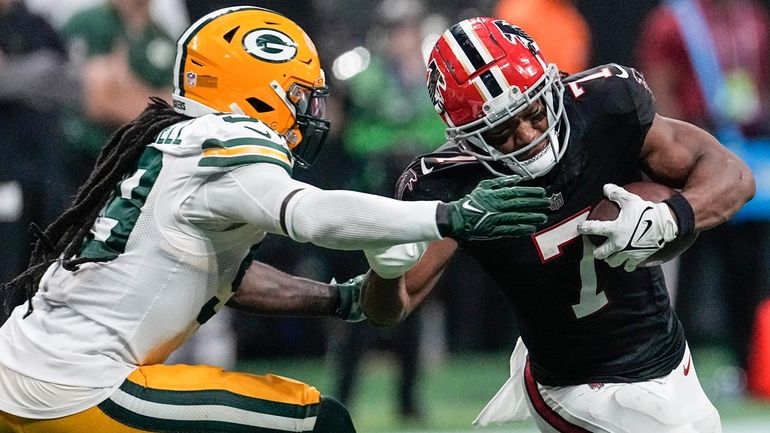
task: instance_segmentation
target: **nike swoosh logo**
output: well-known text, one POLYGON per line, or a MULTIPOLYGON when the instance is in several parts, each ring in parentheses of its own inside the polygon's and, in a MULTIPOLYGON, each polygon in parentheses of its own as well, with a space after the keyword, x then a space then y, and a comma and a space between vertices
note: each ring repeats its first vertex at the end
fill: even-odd
POLYGON ((469 201, 465 201, 464 203, 463 201, 462 207, 473 212, 480 213, 484 213, 484 211, 475 207, 472 205, 471 205, 469 201))
POLYGON ((639 236, 637 239, 637 243, 641 240, 650 229, 652 225, 652 221, 648 219, 641 222, 646 225, 646 226, 643 231, 639 236))
POLYGON ((623 68, 616 64, 611 65, 614 66, 620 73, 616 75, 617 77, 624 78, 628 78, 629 76, 628 72, 623 68))
POLYGON ((433 171, 434 167, 432 167, 428 168, 425 162, 425 159, 427 158, 421 158, 420 164, 422 173, 424 175, 430 174, 433 171))
POLYGON ((653 208, 648 205, 642 212, 635 228, 629 241, 629 246, 636 248, 646 248, 646 246, 639 245, 639 243, 644 236, 650 229, 652 225, 652 221, 649 219, 643 219, 645 214, 653 208), (640 226, 644 223, 644 228, 641 232, 641 234, 637 235, 640 230, 640 226))
POLYGON ((688 360, 686 365, 684 366, 683 371, 684 375, 686 376, 689 374, 691 366, 691 356, 688 355, 688 360))

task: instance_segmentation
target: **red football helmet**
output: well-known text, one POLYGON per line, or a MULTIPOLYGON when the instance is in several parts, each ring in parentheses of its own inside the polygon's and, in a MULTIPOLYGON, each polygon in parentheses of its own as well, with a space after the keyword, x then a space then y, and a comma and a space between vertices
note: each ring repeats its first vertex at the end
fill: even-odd
POLYGON ((428 63, 428 92, 436 110, 447 125, 447 138, 457 143, 463 151, 474 156, 494 174, 503 175, 491 166, 489 162, 498 161, 523 179, 530 179, 547 173, 558 161, 566 150, 570 129, 563 105, 564 88, 556 65, 547 63, 534 40, 521 29, 501 19, 478 17, 459 22, 445 31, 432 50, 428 63), (482 134, 523 111, 540 98, 547 109, 548 129, 526 147, 504 154, 486 142, 482 134), (525 160, 517 159, 543 142, 548 139, 548 145, 536 155, 525 160))

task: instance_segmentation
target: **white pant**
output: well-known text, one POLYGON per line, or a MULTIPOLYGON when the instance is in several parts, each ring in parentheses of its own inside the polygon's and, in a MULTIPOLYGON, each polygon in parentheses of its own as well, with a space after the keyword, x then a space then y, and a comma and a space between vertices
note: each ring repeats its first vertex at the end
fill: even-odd
POLYGON ((536 383, 529 370, 523 343, 519 339, 511 359, 511 377, 473 423, 483 425, 524 419, 531 415, 540 431, 544 433, 581 433, 590 432, 613 433, 722 433, 719 415, 703 391, 697 378, 688 347, 681 362, 668 376, 644 382, 625 383, 589 384, 559 387, 545 386, 536 383))

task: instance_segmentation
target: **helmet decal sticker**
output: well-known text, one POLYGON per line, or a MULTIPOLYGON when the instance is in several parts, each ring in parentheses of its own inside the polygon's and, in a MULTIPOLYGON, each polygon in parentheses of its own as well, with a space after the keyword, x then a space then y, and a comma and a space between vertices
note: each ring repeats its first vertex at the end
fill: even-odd
POLYGON ((294 58, 297 54, 297 43, 287 35, 277 30, 263 28, 254 30, 245 35, 243 41, 244 49, 251 55, 261 60, 273 63, 281 63, 286 62, 294 58))
POLYGON ((435 110, 440 114, 444 114, 444 101, 443 92, 446 88, 446 81, 444 75, 439 69, 435 59, 432 59, 428 66, 428 94, 435 110))
POLYGON ((195 87, 197 83, 197 75, 193 72, 188 72, 185 74, 187 85, 187 86, 191 87, 195 87))
POLYGON ((539 54, 540 51, 539 47, 533 38, 527 34, 524 30, 503 20, 494 20, 493 23, 500 31, 507 40, 515 45, 517 41, 520 42, 530 50, 534 54, 539 54))

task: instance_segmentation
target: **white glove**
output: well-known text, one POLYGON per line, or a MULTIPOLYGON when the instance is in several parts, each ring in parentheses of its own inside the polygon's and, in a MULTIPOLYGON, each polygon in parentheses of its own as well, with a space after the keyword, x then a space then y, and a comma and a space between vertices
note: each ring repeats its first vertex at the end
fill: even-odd
POLYGON ((428 247, 429 241, 397 245, 386 248, 364 250, 366 257, 371 268, 376 274, 385 279, 391 279, 396 278, 404 274, 418 262, 428 247))
POLYGON ((669 242, 676 238, 678 231, 676 220, 667 204, 648 201, 614 184, 605 184, 603 190, 605 195, 620 206, 620 213, 614 221, 606 221, 588 220, 578 225, 578 232, 587 235, 598 235, 608 237, 607 241, 594 250, 594 257, 598 260, 604 260, 612 267, 617 267, 624 263, 624 270, 628 272, 635 270, 637 266, 669 242))

